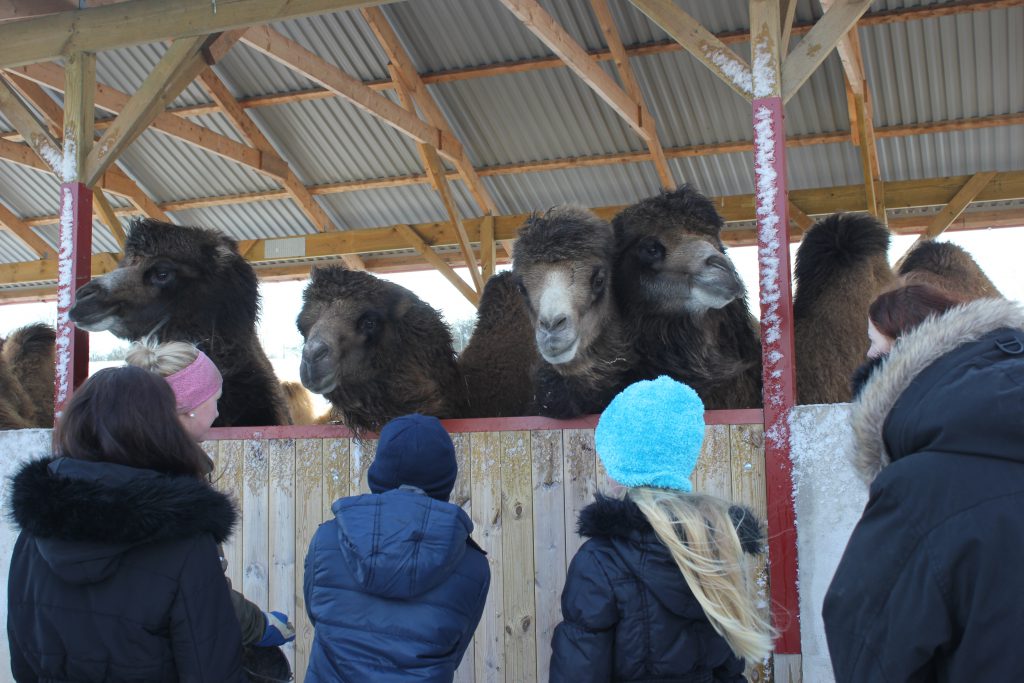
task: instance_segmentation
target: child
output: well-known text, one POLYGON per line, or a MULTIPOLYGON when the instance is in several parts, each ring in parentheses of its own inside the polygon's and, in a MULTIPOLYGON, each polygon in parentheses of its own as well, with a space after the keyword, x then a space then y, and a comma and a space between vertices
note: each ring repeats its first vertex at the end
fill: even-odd
POLYGON ((713 497, 693 494, 689 476, 699 456, 704 435, 703 404, 694 389, 663 376, 655 380, 637 382, 616 396, 601 416, 595 434, 597 452, 610 478, 626 488, 622 498, 600 496, 580 513, 579 532, 588 538, 571 563, 562 596, 563 621, 554 631, 550 681, 743 681, 744 664, 760 661, 771 652, 774 632, 757 607, 757 597, 743 554, 760 552, 762 530, 750 511, 713 497))

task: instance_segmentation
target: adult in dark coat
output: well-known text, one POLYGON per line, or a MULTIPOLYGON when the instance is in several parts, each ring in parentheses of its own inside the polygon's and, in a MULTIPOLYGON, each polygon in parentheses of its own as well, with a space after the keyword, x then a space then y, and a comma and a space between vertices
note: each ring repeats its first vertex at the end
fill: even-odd
POLYGON ((1024 311, 1019 304, 990 298, 965 304, 926 321, 903 336, 868 377, 853 408, 856 469, 870 486, 868 504, 853 532, 825 599, 823 617, 836 681, 1024 681, 1024 651, 1019 644, 1024 624, 1024 469, 1024 311))
POLYGON ((241 681, 241 637, 218 558, 216 544, 228 538, 236 517, 230 500, 200 479, 202 451, 187 435, 175 417, 173 393, 160 377, 137 368, 110 368, 91 377, 70 401, 54 439, 59 456, 28 463, 14 476, 11 489, 11 516, 21 529, 13 554, 8 583, 8 635, 15 681, 50 681, 170 683, 180 681, 219 683, 241 681))
POLYGON ((331 506, 336 518, 320 526, 313 538, 305 561, 304 596, 315 633, 306 680, 310 683, 418 681, 451 682, 481 617, 490 581, 490 571, 484 552, 471 540, 472 522, 461 508, 448 502, 458 472, 452 441, 436 418, 420 415, 397 417, 382 428, 375 460, 367 472, 371 494, 341 498, 331 506))

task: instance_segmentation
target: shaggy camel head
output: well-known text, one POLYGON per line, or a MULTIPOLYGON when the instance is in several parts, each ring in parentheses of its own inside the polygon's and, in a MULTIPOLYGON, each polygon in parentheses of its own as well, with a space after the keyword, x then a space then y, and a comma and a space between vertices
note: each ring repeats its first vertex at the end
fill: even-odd
POLYGON ((550 209, 542 215, 534 214, 520 230, 514 249, 513 268, 519 288, 525 299, 533 325, 536 344, 544 360, 553 365, 567 364, 586 352, 606 327, 614 313, 614 304, 609 293, 611 277, 614 236, 610 225, 584 209, 570 206, 561 206, 550 209))
POLYGON ((91 332, 109 331, 121 338, 138 339, 155 330, 200 338, 215 328, 219 333, 230 334, 235 330, 251 328, 258 315, 258 287, 254 272, 239 254, 236 242, 216 230, 178 226, 148 219, 133 222, 128 231, 124 258, 115 270, 92 280, 77 290, 75 303, 70 312, 70 319, 80 328, 91 332))
POLYGON ((430 350, 428 340, 439 340, 446 349, 446 361, 455 367, 450 332, 437 312, 405 288, 365 272, 331 267, 313 270, 310 283, 303 294, 303 306, 297 319, 297 327, 305 339, 300 368, 300 380, 313 393, 329 394, 340 387, 353 387, 372 383, 393 376, 399 366, 420 365, 424 373, 442 371, 417 356, 430 350))
POLYGON ((624 311, 639 310, 665 315, 698 314, 710 309, 718 309, 745 295, 745 288, 731 261, 726 255, 720 237, 723 222, 710 200, 685 184, 679 189, 646 199, 622 211, 613 221, 616 240, 616 277, 624 311))

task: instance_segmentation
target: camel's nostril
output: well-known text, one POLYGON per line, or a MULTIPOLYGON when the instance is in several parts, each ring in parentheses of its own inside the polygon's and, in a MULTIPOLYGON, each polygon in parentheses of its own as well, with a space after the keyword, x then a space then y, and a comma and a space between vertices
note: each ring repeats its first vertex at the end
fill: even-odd
POLYGON ((100 289, 99 285, 94 282, 90 282, 79 288, 75 293, 75 299, 77 303, 96 295, 100 289))
POLYGON ((322 360, 327 356, 329 349, 326 343, 318 339, 314 339, 309 341, 304 345, 302 355, 303 360, 309 363, 316 363, 322 360))
POLYGON ((568 320, 567 315, 560 315, 554 318, 542 319, 539 321, 541 328, 550 333, 558 332, 562 330, 566 327, 568 320))

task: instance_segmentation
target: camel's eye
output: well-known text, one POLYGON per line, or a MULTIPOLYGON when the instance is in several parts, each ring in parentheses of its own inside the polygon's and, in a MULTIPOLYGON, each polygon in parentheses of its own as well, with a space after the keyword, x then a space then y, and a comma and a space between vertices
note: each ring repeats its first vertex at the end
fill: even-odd
POLYGON ((159 287, 164 287, 172 283, 176 276, 175 270, 167 265, 157 265, 149 271, 148 278, 150 283, 159 287))
POLYGON ((606 273, 604 267, 596 267, 593 272, 591 282, 592 292, 597 295, 603 292, 606 284, 606 273))
POLYGON ((525 284, 521 278, 517 278, 515 282, 517 289, 522 296, 528 298, 528 293, 525 284))
POLYGON ((657 239, 651 238, 647 238, 638 243, 637 248, 637 255, 641 261, 650 264, 663 260, 665 255, 665 248, 657 239))
POLYGON ((368 337, 372 337, 379 333, 382 326, 382 320, 379 314, 373 311, 368 311, 361 316, 357 322, 357 329, 364 335, 368 337))

